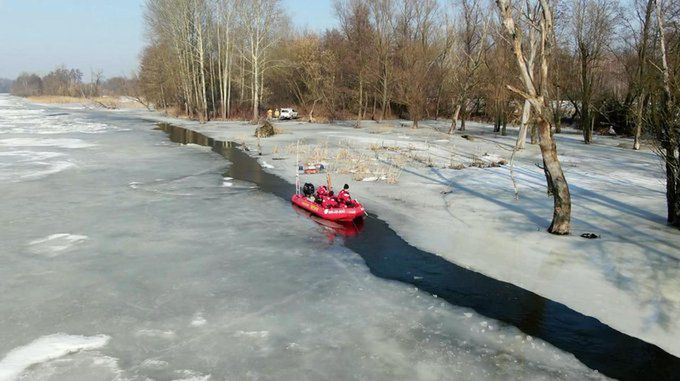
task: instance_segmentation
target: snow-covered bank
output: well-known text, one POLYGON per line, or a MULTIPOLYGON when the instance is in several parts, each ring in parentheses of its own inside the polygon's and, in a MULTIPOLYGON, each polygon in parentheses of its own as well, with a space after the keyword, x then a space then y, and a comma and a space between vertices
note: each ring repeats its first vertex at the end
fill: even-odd
MULTIPOLYGON (((449 123, 443 121, 426 123, 417 131, 392 122, 366 122, 361 130, 342 125, 319 125, 297 122, 277 123, 285 133, 259 141, 267 170, 293 182, 295 154, 291 147, 299 140, 303 158, 323 159, 341 173, 333 175, 334 183, 351 182, 353 193, 413 245, 495 278, 513 283, 596 318, 618 330, 658 345, 672 354, 680 355, 680 323, 674 317, 680 315, 680 233, 665 225, 663 172, 657 157, 649 150, 637 152, 621 147, 631 143, 625 139, 598 137, 595 145, 585 146, 573 130, 558 136, 558 148, 573 195, 573 236, 556 238, 544 232, 550 221, 552 199, 546 196, 543 174, 537 164, 541 162, 538 147, 531 146, 516 155, 514 170, 521 196, 515 200, 508 167, 476 168, 477 162, 490 158, 509 160, 514 136, 494 136, 489 126, 469 122, 465 139, 459 134, 451 137, 441 132, 449 123), (384 179, 376 181, 351 181, 362 177, 346 168, 352 160, 372 171, 363 180, 384 179), (589 240, 578 237, 584 231, 601 235, 601 239, 589 240), (388 184, 385 174, 397 177, 397 184, 388 184)), ((254 126, 237 122, 212 122, 204 125, 145 113, 147 118, 188 127, 219 139, 243 142, 256 152, 258 143, 253 136, 254 126)))

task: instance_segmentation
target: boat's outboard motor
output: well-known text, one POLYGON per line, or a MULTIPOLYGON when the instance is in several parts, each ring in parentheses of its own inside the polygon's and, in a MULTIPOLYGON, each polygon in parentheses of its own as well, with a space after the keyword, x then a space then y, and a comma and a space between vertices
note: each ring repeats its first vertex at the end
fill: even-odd
POLYGON ((309 183, 305 183, 302 188, 302 193, 303 193, 305 197, 309 197, 313 195, 315 191, 315 188, 313 184, 309 183))

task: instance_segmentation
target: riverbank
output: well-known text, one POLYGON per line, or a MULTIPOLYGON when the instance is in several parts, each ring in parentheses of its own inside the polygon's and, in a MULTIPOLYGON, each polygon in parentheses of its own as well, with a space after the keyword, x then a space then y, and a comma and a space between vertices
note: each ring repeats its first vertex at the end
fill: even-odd
MULTIPOLYGON (((538 147, 530 145, 516 155, 514 169, 519 195, 516 200, 508 165, 492 166, 509 160, 516 130, 511 128, 508 136, 496 136, 489 125, 470 123, 465 134, 447 135, 448 121, 424 122, 417 131, 400 121, 364 122, 359 130, 349 124, 312 124, 295 121, 274 123, 283 132, 270 138, 255 139, 253 125, 241 122, 211 122, 204 125, 137 110, 119 110, 152 120, 173 123, 218 139, 243 142, 266 170, 294 183, 296 151, 304 161, 325 161, 330 168, 334 184, 349 183, 353 194, 411 244, 459 265, 519 286, 594 317, 617 330, 657 345, 675 356, 680 355, 680 323, 674 318, 680 314, 680 264, 679 232, 665 225, 665 205, 662 167, 656 155, 648 149, 636 152, 626 148, 632 143, 627 139, 598 136, 594 145, 583 145, 577 132, 571 131, 558 135, 558 149, 572 192, 574 209, 572 236, 556 237, 544 232, 550 221, 552 199, 546 196, 543 174, 537 164, 541 162, 538 147), (589 240, 579 237, 584 231, 598 234, 602 238, 589 240)), ((324 182, 323 175, 307 179, 317 183, 324 182)))
POLYGON ((105 96, 101 96, 89 98, 81 97, 46 95, 42 96, 30 96, 26 98, 30 102, 38 104, 62 106, 67 107, 103 108, 110 109, 124 109, 128 110, 145 108, 142 104, 130 97, 124 96, 117 97, 105 96))

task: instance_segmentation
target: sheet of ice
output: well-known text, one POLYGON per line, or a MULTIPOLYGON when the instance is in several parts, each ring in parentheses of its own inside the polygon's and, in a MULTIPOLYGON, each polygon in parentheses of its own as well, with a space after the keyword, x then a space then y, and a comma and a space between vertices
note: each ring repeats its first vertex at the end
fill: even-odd
POLYGON ((76 166, 76 165, 68 160, 65 154, 54 152, 47 152, 15 150, 6 152, 0 152, 0 181, 9 182, 17 182, 31 180, 40 178, 57 173, 76 166))
POLYGON ((87 336, 60 334, 54 334, 39 338, 28 344, 14 349, 5 355, 0 361, 0 381, 10 381, 15 379, 26 369, 32 365, 59 358, 68 354, 84 350, 90 350, 100 348, 106 345, 111 338, 105 335, 87 336))
MULTIPOLYGON (((212 151, 159 143, 165 137, 144 120, 81 110, 125 131, 108 130, 100 134, 67 133, 57 139, 79 139, 92 146, 85 149, 61 146, 49 146, 79 167, 32 181, 0 184, 3 201, 0 236, 0 280, 0 356, 6 356, 51 332, 71 332, 90 339, 95 332, 111 338, 107 346, 72 345, 63 355, 31 356, 12 371, 13 377, 50 380, 109 379, 251 379, 276 380, 355 379, 476 379, 582 380, 603 378, 570 355, 510 327, 455 306, 406 285, 379 279, 370 273, 361 257, 330 240, 323 228, 295 213, 287 201, 252 189, 253 185, 225 178, 229 163, 212 151), (89 237, 48 261, 30 253, 33 246, 52 245, 71 236, 50 237, 59 231, 89 237), (234 181, 234 187, 222 187, 223 181, 234 181)), ((8 133, 2 139, 46 138, 8 133)), ((1 152, 30 149, 3 145, 1 152)))

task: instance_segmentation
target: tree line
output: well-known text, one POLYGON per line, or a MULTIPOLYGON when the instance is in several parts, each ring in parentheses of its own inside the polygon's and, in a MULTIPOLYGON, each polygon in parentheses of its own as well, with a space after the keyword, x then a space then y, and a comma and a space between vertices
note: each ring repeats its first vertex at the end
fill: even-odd
POLYGON ((51 96, 90 97, 97 97, 102 95, 117 96, 138 94, 138 82, 135 75, 130 78, 124 77, 113 77, 105 80, 102 70, 92 70, 90 82, 83 82, 83 74, 79 69, 66 67, 62 65, 42 77, 34 73, 22 73, 8 86, 12 95, 25 97, 46 95, 51 96))
POLYGON ((556 198, 551 233, 568 234, 571 202, 568 187, 558 160, 553 135, 569 124, 581 130, 585 144, 591 144, 594 134, 613 132, 634 137, 633 149, 639 149, 644 137, 664 159, 667 178, 668 221, 680 227, 680 159, 678 151, 678 81, 675 75, 680 66, 679 2, 662 0, 495 0, 335 0, 334 5, 338 26, 319 33, 292 29, 289 17, 278 0, 147 0, 145 17, 148 30, 148 44, 143 53, 139 75, 140 91, 151 104, 204 121, 216 118, 241 118, 258 120, 268 109, 296 104, 309 120, 329 119, 366 119, 381 120, 396 117, 412 120, 414 128, 423 119, 451 118, 450 132, 465 130, 466 120, 479 119, 494 122, 494 131, 505 135, 508 122, 520 125, 516 149, 523 149, 527 139, 541 147, 549 192, 556 198))
POLYGON ((5 78, 0 78, 0 93, 9 93, 11 89, 12 83, 13 85, 13 80, 5 78))

